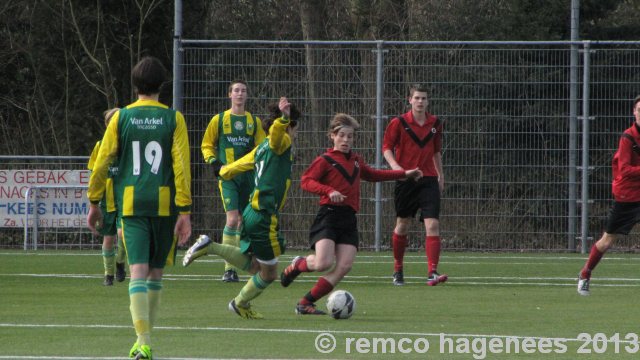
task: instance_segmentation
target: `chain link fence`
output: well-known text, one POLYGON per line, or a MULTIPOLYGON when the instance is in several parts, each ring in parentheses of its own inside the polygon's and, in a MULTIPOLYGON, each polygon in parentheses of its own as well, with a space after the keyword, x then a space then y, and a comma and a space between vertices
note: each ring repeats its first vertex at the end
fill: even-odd
MULTIPOLYGON (((286 95, 304 111, 296 144, 292 187, 280 223, 289 247, 306 249, 309 228, 317 210, 317 196, 300 191, 299 176, 315 157, 331 146, 326 133, 329 121, 337 111, 352 114, 363 126, 356 135, 355 148, 369 164, 386 168, 379 149, 382 134, 390 118, 407 110, 408 84, 421 82, 429 86, 430 111, 445 121, 443 155, 446 189, 442 199, 441 230, 444 250, 565 251, 581 250, 580 236, 589 244, 601 234, 611 200, 611 161, 621 133, 633 122, 631 99, 640 93, 640 42, 307 42, 182 40, 179 72, 174 75, 182 92, 174 95, 187 120, 192 151, 192 166, 194 211, 192 220, 195 235, 203 232, 218 238, 226 220, 211 169, 203 161, 199 146, 210 118, 230 107, 227 91, 229 83, 238 77, 248 82, 250 95, 247 110, 261 117, 266 116, 266 106, 286 95), (577 65, 572 68, 572 50, 577 65)), ((394 224, 393 182, 378 185, 363 183, 361 212, 358 217, 362 249, 388 249, 394 224)), ((416 250, 424 245, 424 226, 417 220, 410 233, 411 247, 416 250)), ((634 233, 617 243, 620 250, 634 250, 634 233)))
MULTIPOLYGON (((235 78, 247 79, 251 97, 246 109, 263 116, 267 105, 285 94, 301 107, 305 114, 296 148, 295 180, 283 218, 283 229, 291 246, 304 248, 307 243, 307 232, 317 209, 317 197, 300 191, 298 179, 306 166, 330 144, 326 135, 329 119, 337 112, 347 112, 361 121, 362 129, 355 139, 355 147, 370 164, 386 166, 380 159, 379 138, 390 118, 406 110, 408 85, 417 82, 430 86, 430 110, 445 121, 443 158, 446 186, 442 204, 441 232, 445 249, 486 250, 578 250, 582 209, 582 182, 587 181, 588 237, 599 237, 611 202, 610 186, 611 178, 610 162, 621 132, 633 122, 631 101, 640 91, 638 85, 640 53, 637 43, 522 43, 506 42, 498 43, 314 42, 186 41, 182 43, 183 109, 189 121, 194 157, 194 190, 204 198, 196 200, 196 222, 206 232, 220 233, 225 218, 209 169, 205 166, 197 148, 207 124, 213 115, 229 107, 227 85, 235 78), (570 117, 571 45, 576 49, 578 77, 575 82, 577 109, 583 109, 583 101, 590 105, 588 143, 583 145, 582 114, 570 117), (584 145, 588 145, 588 177, 583 179, 581 159, 584 145), (585 55, 589 56, 587 76, 584 71, 585 55), (583 97, 585 85, 590 97, 583 97)), ((374 248, 378 236, 382 250, 388 247, 395 220, 392 183, 381 184, 381 198, 376 199, 375 185, 364 183, 359 224, 363 249, 374 248), (376 200, 383 211, 376 214, 376 200), (375 234, 377 222, 382 234, 375 234)), ((424 228, 417 220, 410 235, 412 247, 418 248, 423 245, 424 228)), ((623 248, 633 248, 632 235, 618 245, 623 248)))

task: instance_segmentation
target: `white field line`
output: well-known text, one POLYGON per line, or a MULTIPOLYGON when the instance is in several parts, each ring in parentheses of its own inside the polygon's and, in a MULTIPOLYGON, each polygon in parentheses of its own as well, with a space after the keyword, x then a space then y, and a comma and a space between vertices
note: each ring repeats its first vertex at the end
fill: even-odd
MULTIPOLYGON (((497 265, 501 266, 510 265, 545 265, 552 261, 576 261, 578 265, 583 263, 587 257, 556 256, 524 255, 499 256, 493 255, 463 255, 459 256, 442 254, 440 264, 459 265, 497 265), (530 260, 526 262, 498 261, 492 260, 530 260), (479 261, 466 261, 470 259, 479 261)), ((358 255, 354 264, 393 264, 393 256, 389 253, 377 255, 358 255)), ((101 256, 101 253, 48 253, 26 252, 4 253, 0 252, 0 256, 96 256, 101 256)), ((621 257, 609 256, 602 259, 610 266, 636 266, 640 260, 640 256, 636 257, 621 257)), ((424 264, 426 260, 424 255, 406 255, 404 264, 424 264)), ((222 258, 215 256, 208 256, 210 257, 198 259, 198 263, 207 264, 217 264, 225 262, 222 258)), ((293 255, 284 255, 280 257, 282 263, 286 263, 295 256, 293 255)))
MULTIPOLYGON (((507 286, 511 285, 522 286, 545 287, 550 286, 554 287, 561 286, 576 286, 577 277, 516 277, 494 276, 462 276, 450 278, 447 284, 458 285, 488 285, 507 286)), ((597 282, 590 284, 596 287, 640 287, 640 278, 597 278, 597 282)), ((47 278, 68 278, 91 279, 102 279, 103 275, 91 274, 31 274, 27 273, 13 274, 4 274, 0 273, 0 277, 24 277, 47 278)), ((390 281, 391 276, 347 276, 340 283, 361 284, 378 284, 384 282, 390 281)), ((221 281, 218 275, 183 275, 165 274, 162 280, 171 281, 221 281)), ((405 276, 406 284, 421 284, 426 281, 426 277, 414 276, 405 276)), ((295 281, 305 283, 315 283, 318 277, 314 275, 303 275, 295 281)), ((249 276, 239 276, 242 281, 248 280, 249 276)))
MULTIPOLYGON (((550 265, 549 262, 491 262, 487 261, 481 262, 464 261, 446 260, 443 261, 441 256, 440 266, 453 265, 460 265, 464 266, 469 265, 484 265, 507 266, 536 265, 550 265)), ((355 261, 354 265, 367 264, 373 264, 388 265, 391 269, 394 262, 392 258, 386 259, 380 259, 383 261, 371 261, 363 260, 358 256, 355 261)), ((620 267, 633 266, 638 266, 640 264, 636 263, 609 262, 607 258, 603 259, 602 263, 606 263, 606 266, 616 266, 620 267)), ((198 263, 207 264, 223 264, 224 260, 220 259, 212 260, 200 260, 199 258, 198 263)), ((404 260, 403 264, 413 264, 426 265, 426 260, 413 261, 404 260)), ((582 266, 586 259, 577 259, 581 261, 574 262, 576 267, 578 272, 582 266)), ((287 264, 290 262, 281 258, 281 263, 287 264)))
MULTIPOLYGON (((584 261, 589 256, 586 254, 576 254, 576 256, 550 255, 537 253, 533 253, 529 255, 506 255, 511 253, 505 253, 505 255, 482 253, 478 253, 478 255, 456 255, 456 253, 447 253, 445 250, 439 259, 476 259, 480 260, 489 259, 517 259, 546 261, 569 260, 579 260, 584 261)), ((0 252, 0 256, 101 256, 101 251, 89 252, 46 252, 52 250, 43 250, 43 252, 32 251, 22 252, 0 252)), ((394 259, 390 250, 386 250, 377 254, 369 255, 357 255, 357 259, 365 258, 382 259, 394 259)), ((616 255, 607 256, 603 259, 615 261, 629 261, 640 262, 640 255, 636 255, 630 254, 629 257, 620 257, 616 255)), ((420 250, 419 254, 406 254, 404 259, 425 259, 424 251, 420 250)), ((214 255, 209 256, 212 260, 199 259, 198 262, 217 261, 224 261, 214 255)), ((285 260, 287 259, 292 260, 296 255, 282 255, 281 259, 285 260)), ((184 253, 181 250, 178 257, 184 253)))
MULTIPOLYGON (((481 262, 445 260, 441 259, 440 264, 441 266, 452 265, 462 266, 471 265, 494 265, 498 267, 501 266, 542 265, 546 266, 551 264, 548 262, 488 262, 490 261, 481 262)), ((355 266, 363 264, 373 264, 388 265, 391 269, 394 262, 392 258, 388 259, 380 259, 383 261, 369 261, 363 260, 359 257, 357 257, 354 264, 355 266)), ((636 263, 609 262, 608 259, 603 259, 602 263, 606 263, 606 266, 623 267, 640 265, 640 264, 636 263)), ((207 264, 223 264, 225 260, 200 260, 199 258, 198 263, 207 264)), ((426 260, 424 259, 420 261, 409 261, 405 260, 403 264, 413 264, 426 265, 426 260)), ((575 262, 576 272, 582 267, 586 259, 579 259, 580 261, 575 262)), ((290 262, 281 258, 281 263, 287 264, 290 262)))
MULTIPOLYGON (((374 331, 360 331, 325 329, 298 329, 276 328, 259 328, 213 327, 192 327, 170 326, 156 326, 153 330, 180 331, 244 332, 283 333, 297 333, 301 334, 306 333, 316 334, 325 333, 351 335, 384 335, 388 337, 408 336, 421 337, 438 337, 442 336, 454 338, 474 338, 533 339, 537 340, 548 339, 563 341, 584 342, 585 339, 556 337, 516 335, 492 334, 439 333, 421 332, 396 332, 374 331)), ((8 323, 0 323, 0 328, 48 328, 57 329, 62 328, 85 329, 131 329, 131 325, 82 324, 30 324, 8 323)), ((632 343, 632 341, 619 339, 618 342, 623 343, 632 343)), ((612 342, 615 340, 607 340, 607 342, 612 342)))
MULTIPOLYGON (((74 356, 30 356, 8 355, 9 356, 0 355, 0 359, 21 360, 114 360, 131 359, 127 357, 102 357, 80 356, 82 357, 74 356)), ((159 358, 154 356, 154 359, 161 360, 254 360, 255 359, 250 358, 206 358, 176 357, 165 357, 159 358)), ((290 359, 292 358, 270 359, 254 358, 257 360, 283 360, 290 359)), ((321 359, 307 359, 310 360, 331 360, 323 358, 321 359)))
MULTIPOLYGON (((454 281, 463 280, 520 280, 518 281, 530 280, 535 281, 539 280, 572 281, 577 280, 577 277, 526 277, 504 276, 457 276, 453 278, 454 281)), ((11 277, 33 277, 56 278, 103 278, 102 274, 46 274, 24 273, 0 273, 0 276, 11 277)), ((220 280, 220 275, 206 275, 190 274, 186 275, 174 274, 165 274, 163 279, 172 280, 190 280, 194 281, 203 280, 220 280)), ((391 279, 391 276, 347 275, 343 280, 352 280, 353 283, 362 280, 391 279)), ((640 282, 640 278, 597 277, 597 281, 640 282)), ((405 279, 426 279, 426 276, 405 276, 405 279)), ((310 274, 312 275, 301 274, 301 278, 306 278, 316 279, 318 275, 310 274)), ((240 275, 241 278, 250 279, 249 275, 240 275)))
MULTIPOLYGON (((130 359, 127 357, 106 357, 84 356, 79 357, 77 356, 24 356, 12 355, 6 356, 0 355, 0 359, 21 360, 115 360, 130 359)), ((231 360, 233 359, 210 358, 186 358, 182 357, 178 358, 174 357, 164 357, 162 358, 154 357, 155 359, 162 360, 231 360)))
MULTIPOLYGON (((549 262, 507 262, 471 261, 455 261, 456 258, 450 258, 445 260, 441 257, 440 264, 447 265, 494 265, 499 266, 522 265, 549 265, 549 262)), ((394 263, 393 258, 385 258, 379 257, 380 261, 366 260, 362 260, 362 257, 358 256, 355 261, 354 265, 363 264, 372 264, 391 265, 394 263)), ((640 265, 639 263, 634 263, 630 262, 626 263, 616 262, 608 262, 609 258, 605 258, 602 262, 607 264, 607 266, 636 266, 640 265)), ((196 263, 207 264, 223 264, 224 260, 217 258, 218 259, 207 260, 198 259, 196 263)), ((404 264, 426 264, 426 261, 423 256, 422 260, 411 260, 407 261, 405 257, 404 264)), ((580 260, 575 263, 579 270, 587 258, 583 259, 575 259, 580 260)), ((289 264, 289 260, 280 258, 281 263, 289 264)))
MULTIPOLYGON (((500 266, 517 265, 549 265, 549 261, 536 261, 539 260, 554 260, 545 258, 544 259, 528 258, 530 262, 477 261, 456 261, 459 257, 440 257, 440 264, 461 265, 496 265, 500 266)), ((377 264, 390 265, 394 262, 392 257, 374 256, 356 256, 355 265, 362 264, 377 264), (375 259, 373 260, 362 260, 365 258, 375 259)), ((640 265, 639 263, 632 262, 622 263, 618 261, 631 260, 623 258, 604 258, 602 263, 606 262, 608 266, 636 266, 640 265)), ((220 264, 224 263, 224 259, 217 257, 211 257, 207 259, 200 258, 196 261, 200 264, 220 264)), ((406 256, 403 264, 427 264, 424 256, 420 257, 413 257, 417 260, 408 260, 406 256)), ((581 266, 587 258, 571 258, 565 260, 578 260, 576 265, 581 266)), ((290 263, 288 258, 283 255, 280 259, 280 263, 290 263)), ((554 261, 560 260, 556 258, 554 261)))

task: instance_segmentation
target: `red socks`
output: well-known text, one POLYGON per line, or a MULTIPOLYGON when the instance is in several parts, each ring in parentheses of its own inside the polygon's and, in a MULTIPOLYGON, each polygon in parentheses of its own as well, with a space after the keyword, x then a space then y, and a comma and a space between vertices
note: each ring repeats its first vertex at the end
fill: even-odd
MULTIPOLYGON (((437 271, 441 249, 441 241, 439 236, 426 236, 425 241, 425 249, 428 265, 428 275, 436 271, 437 271)), ((392 238, 394 261, 394 272, 402 271, 403 267, 403 260, 406 247, 408 242, 406 235, 399 235, 394 232, 392 238)))
POLYGON ((314 303, 318 300, 332 291, 334 287, 332 284, 323 277, 320 277, 316 283, 310 291, 300 300, 300 304, 306 305, 314 303))
POLYGON ((407 243, 407 235, 399 235, 394 232, 392 236, 392 244, 394 260, 394 272, 403 271, 403 260, 407 243))
POLYGON ((428 273, 429 275, 437 270, 437 265, 438 265, 441 248, 441 242, 439 236, 426 236, 425 243, 425 250, 427 258, 428 266, 428 273))
POLYGON ((597 265, 601 259, 604 254, 603 252, 600 252, 594 244, 591 249, 589 257, 584 267, 581 272, 581 277, 584 279, 589 279, 592 271, 597 265))

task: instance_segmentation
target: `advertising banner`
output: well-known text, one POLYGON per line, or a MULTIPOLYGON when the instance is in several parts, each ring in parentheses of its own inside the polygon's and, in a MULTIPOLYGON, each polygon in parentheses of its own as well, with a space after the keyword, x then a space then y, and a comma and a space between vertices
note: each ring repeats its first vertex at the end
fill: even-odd
POLYGON ((24 227, 26 217, 31 227, 37 213, 38 227, 86 227, 86 217, 89 207, 86 191, 90 175, 90 170, 30 170, 0 170, 0 227, 24 227), (30 188, 29 201, 25 201, 25 196, 30 188), (73 186, 84 186, 85 188, 73 188, 73 186))

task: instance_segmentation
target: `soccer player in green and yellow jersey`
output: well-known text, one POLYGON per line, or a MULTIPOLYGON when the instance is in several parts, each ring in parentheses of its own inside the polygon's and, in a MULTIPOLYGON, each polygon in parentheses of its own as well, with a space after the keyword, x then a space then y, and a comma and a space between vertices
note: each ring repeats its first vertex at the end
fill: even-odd
POLYGON ((91 204, 88 216, 89 228, 95 232, 97 223, 102 216, 98 203, 103 195, 109 165, 117 158, 118 173, 114 178, 117 207, 122 224, 123 236, 131 272, 129 287, 130 309, 137 339, 129 355, 138 359, 151 359, 150 336, 159 308, 163 270, 166 264, 174 264, 176 240, 181 244, 186 244, 191 233, 190 213, 191 209, 191 189, 190 156, 186 124, 182 114, 158 102, 161 85, 166 81, 166 70, 158 59, 145 56, 132 70, 132 81, 139 99, 113 115, 105 133, 89 184, 88 195, 91 204))
MULTIPOLYGON (((229 86, 228 95, 231 101, 231 108, 214 116, 208 125, 202 141, 201 148, 203 156, 206 162, 217 167, 231 163, 248 153, 263 141, 266 136, 261 124, 261 120, 245 110, 245 105, 248 98, 248 87, 246 82, 242 80, 233 80, 229 86)), ((237 246, 239 242, 239 231, 242 220, 239 211, 246 207, 249 195, 253 189, 253 173, 249 171, 228 180, 218 179, 218 185, 226 216, 226 222, 223 230, 222 243, 237 246)), ((224 274, 222 278, 223 282, 238 282, 237 269, 226 261, 224 274)))
POLYGON ((279 214, 285 202, 287 191, 291 183, 291 169, 293 161, 291 149, 300 113, 284 96, 277 105, 270 108, 272 115, 265 123, 265 127, 269 127, 269 136, 251 152, 234 162, 219 168, 219 176, 224 179, 229 179, 248 171, 254 170, 254 189, 249 198, 249 203, 244 210, 242 216, 244 222, 241 233, 240 248, 229 245, 215 243, 206 235, 201 235, 197 241, 187 252, 183 260, 183 265, 188 266, 193 260, 210 252, 219 255, 237 267, 254 274, 240 292, 229 304, 229 309, 245 319, 259 319, 264 317, 251 308, 250 301, 260 295, 278 276, 277 269, 278 257, 284 252, 285 242, 279 231, 279 214))
MULTIPOLYGON (((115 273, 115 278, 120 282, 124 281, 126 274, 124 267, 125 250, 117 231, 117 211, 115 201, 112 177, 118 168, 110 166, 108 176, 105 183, 106 188, 104 195, 99 204, 103 215, 100 228, 97 232, 103 236, 102 251, 104 271, 105 275, 103 285, 112 287, 115 273), (114 248, 116 237, 118 238, 117 255, 114 248)), ((99 152, 101 141, 98 141, 95 146, 91 154, 87 168, 92 171, 99 152)), ((112 116, 120 108, 112 108, 104 112, 104 116, 105 126, 107 126, 112 116)))

